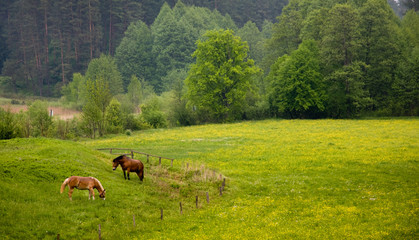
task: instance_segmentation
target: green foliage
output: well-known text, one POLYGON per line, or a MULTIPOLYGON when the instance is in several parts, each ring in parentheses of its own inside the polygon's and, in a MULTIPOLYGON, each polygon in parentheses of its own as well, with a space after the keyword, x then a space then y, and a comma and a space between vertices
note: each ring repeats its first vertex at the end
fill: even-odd
POLYGON ((343 118, 356 117, 363 110, 370 106, 372 102, 367 90, 365 90, 364 85, 365 72, 367 72, 367 66, 362 62, 354 62, 353 64, 345 66, 342 68, 337 70, 330 75, 327 80, 328 90, 328 107, 329 115, 336 118, 343 118))
POLYGON ((325 85, 320 70, 319 50, 315 41, 304 41, 297 50, 293 52, 290 56, 285 55, 277 60, 274 67, 269 76, 271 83, 270 101, 271 105, 279 114, 295 118, 320 117, 325 108, 325 85))
POLYGON ((131 103, 134 107, 134 109, 138 108, 139 105, 143 98, 143 90, 141 82, 138 79, 134 74, 133 76, 132 74, 130 83, 128 86, 128 90, 127 94, 129 99, 131 103))
POLYGON ((400 22, 386 1, 378 0, 369 0, 359 9, 361 20, 360 25, 362 48, 360 49, 361 61, 365 62, 369 67, 365 77, 365 84, 373 101, 373 108, 378 109, 385 109, 390 105, 391 87, 393 83, 396 72, 396 66, 400 63, 401 51, 400 33, 397 29, 400 22))
POLYGON ((402 59, 399 64, 397 69, 397 73, 394 81, 392 87, 393 98, 392 99, 392 114, 399 115, 415 116, 419 115, 419 79, 418 81, 419 72, 419 15, 412 10, 407 12, 402 21, 402 41, 405 47, 402 51, 402 59))
POLYGON ((278 57, 285 54, 289 54, 293 51, 297 49, 300 42, 301 44, 300 33, 302 26, 303 19, 302 12, 297 10, 299 9, 297 1, 291 1, 284 9, 282 14, 278 18, 278 23, 274 24, 272 28, 272 38, 268 40, 267 45, 267 56, 265 56, 265 61, 267 61, 269 65, 273 64, 278 57))
POLYGON ((29 107, 28 111, 28 115, 30 123, 30 135, 35 136, 42 136, 44 137, 48 136, 50 128, 51 128, 53 123, 48 111, 47 105, 46 103, 39 100, 34 101, 29 107))
POLYGON ((265 39, 263 38, 263 34, 260 32, 255 23, 251 22, 247 22, 244 26, 237 31, 237 36, 238 36, 244 41, 246 41, 249 47, 249 54, 248 52, 249 58, 255 59, 254 60, 256 64, 261 62, 263 57, 264 50, 263 49, 263 44, 265 39))
POLYGON ((342 66, 351 64, 355 58, 359 44, 360 33, 358 28, 359 18, 358 12, 350 4, 336 4, 333 8, 329 10, 328 17, 326 18, 324 27, 322 30, 323 37, 321 43, 322 60, 326 65, 328 71, 331 71, 342 66))
POLYGON ((163 128, 167 127, 167 121, 165 115, 161 110, 161 104, 157 96, 152 96, 154 97, 149 98, 145 104, 141 105, 141 111, 142 111, 141 115, 147 124, 154 128, 163 128))
POLYGON ((63 140, 68 139, 77 139, 82 136, 83 136, 82 130, 81 129, 79 120, 76 118, 72 118, 74 119, 67 120, 55 119, 54 122, 54 127, 53 132, 54 132, 53 136, 56 138, 63 139, 63 140))
POLYGON ((246 94, 251 88, 251 77, 260 70, 254 64, 253 60, 247 58, 248 47, 246 43, 242 42, 240 38, 234 36, 231 30, 210 31, 205 34, 206 40, 197 42, 197 49, 193 55, 196 59, 196 63, 192 65, 191 69, 185 82, 187 89, 187 96, 190 106, 196 106, 200 112, 207 112, 211 118, 205 120, 218 121, 222 122, 237 119, 241 112, 241 107, 243 106, 246 94))
POLYGON ((150 82, 153 80, 155 62, 151 51, 153 42, 151 31, 143 21, 132 22, 125 32, 125 35, 120 44, 116 50, 115 61, 121 73, 125 88, 132 80, 133 75, 138 79, 144 79, 150 82))
POLYGON ((70 82, 66 85, 62 87, 62 93, 64 97, 67 102, 72 103, 79 107, 80 107, 85 103, 86 99, 86 79, 82 74, 78 73, 74 73, 73 76, 72 81, 70 82))
POLYGON ((6 110, 2 108, 0 108, 0 139, 11 139, 20 136, 20 130, 16 117, 13 113, 10 112, 10 109, 6 110))
POLYGON ((122 93, 124 89, 121 75, 114 60, 112 56, 102 54, 99 58, 94 59, 90 61, 88 68, 85 75, 85 78, 91 80, 101 79, 106 82, 109 88, 110 92, 113 96, 117 94, 122 93))
POLYGON ((105 115, 107 132, 112 133, 121 133, 123 129, 123 122, 124 120, 123 115, 121 109, 120 110, 121 105, 118 100, 117 101, 114 97, 110 102, 108 106, 106 108, 106 113, 105 115))
POLYGON ((110 102, 112 94, 111 93, 107 82, 105 82, 101 77, 93 81, 89 80, 86 82, 87 100, 85 105, 83 107, 82 117, 84 129, 92 138, 96 138, 96 134, 97 130, 101 137, 105 134, 106 129, 105 122, 106 124, 105 118, 106 110, 110 102))

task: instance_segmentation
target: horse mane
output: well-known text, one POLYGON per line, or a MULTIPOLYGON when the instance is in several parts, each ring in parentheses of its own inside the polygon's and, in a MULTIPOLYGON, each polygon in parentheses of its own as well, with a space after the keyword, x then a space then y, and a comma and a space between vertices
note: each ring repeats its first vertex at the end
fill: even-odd
POLYGON ((93 179, 97 182, 101 189, 102 192, 104 189, 99 180, 93 177, 93 179))
POLYGON ((122 155, 118 157, 113 160, 113 162, 114 162, 121 159, 125 157, 127 155, 122 155))

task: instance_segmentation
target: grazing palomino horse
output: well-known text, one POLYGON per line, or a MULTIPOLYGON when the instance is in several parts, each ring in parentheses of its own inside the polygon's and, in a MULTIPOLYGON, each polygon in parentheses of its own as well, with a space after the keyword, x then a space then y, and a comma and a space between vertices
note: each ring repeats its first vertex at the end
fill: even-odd
POLYGON ((95 199, 95 194, 93 189, 95 188, 98 190, 100 198, 104 199, 105 201, 105 190, 97 179, 93 177, 88 177, 72 176, 66 179, 65 179, 61 187, 60 193, 64 193, 63 192, 67 184, 69 186, 69 190, 68 195, 70 200, 72 200, 72 195, 74 188, 76 188, 80 190, 89 190, 89 201, 92 196, 94 201, 95 199))
POLYGON ((144 166, 142 162, 138 160, 134 160, 129 158, 125 155, 121 155, 113 160, 113 170, 115 170, 120 164, 124 174, 124 178, 130 180, 129 176, 130 172, 136 172, 141 181, 143 181, 144 175, 144 166), (127 171, 127 177, 125 172, 125 171, 127 171))

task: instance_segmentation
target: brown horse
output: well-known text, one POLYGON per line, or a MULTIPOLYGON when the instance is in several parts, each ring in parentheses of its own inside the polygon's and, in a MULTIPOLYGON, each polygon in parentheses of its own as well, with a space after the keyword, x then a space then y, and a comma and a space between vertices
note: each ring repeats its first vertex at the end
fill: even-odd
POLYGON ((138 160, 135 160, 128 158, 125 154, 113 159, 113 170, 115 170, 120 164, 124 174, 124 178, 130 180, 129 176, 130 172, 136 172, 141 181, 143 181, 144 175, 144 166, 142 162, 138 160), (125 171, 127 171, 127 177, 125 172, 125 171))
POLYGON ((70 200, 72 200, 72 195, 74 188, 76 188, 80 190, 89 190, 89 201, 92 195, 94 201, 95 199, 95 194, 93 189, 95 188, 98 190, 100 198, 104 199, 105 201, 105 190, 97 179, 93 177, 88 177, 72 176, 66 179, 65 179, 61 187, 60 193, 64 193, 63 192, 67 184, 69 186, 69 190, 68 195, 70 200))

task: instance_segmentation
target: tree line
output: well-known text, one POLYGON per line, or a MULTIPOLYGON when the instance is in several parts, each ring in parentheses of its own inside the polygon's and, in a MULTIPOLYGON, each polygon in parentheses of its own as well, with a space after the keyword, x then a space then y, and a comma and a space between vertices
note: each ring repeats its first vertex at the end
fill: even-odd
MULTIPOLYGON (((417 116, 419 112, 419 18, 414 5, 400 20, 386 0, 291 0, 274 23, 266 20, 259 24, 249 21, 239 27, 229 14, 221 14, 218 10, 188 5, 179 0, 172 6, 167 3, 163 4, 151 25, 141 20, 136 20, 129 23, 117 46, 108 38, 108 50, 112 45, 116 49, 107 53, 95 52, 93 45, 85 44, 83 54, 93 54, 87 64, 87 70, 68 72, 63 83, 54 85, 65 100, 83 111, 81 120, 85 134, 93 137, 111 132, 120 132, 127 128, 133 130, 150 127, 160 127, 276 117, 295 118, 350 118, 364 115, 383 116, 417 116)), ((4 76, 2 84, 12 84, 15 78, 4 76)), ((55 61, 63 56, 57 47, 55 61)), ((67 42, 73 51, 75 56, 75 45, 67 42)), ((93 35, 86 34, 88 40, 94 40, 93 35)), ((26 70, 21 70, 13 73, 24 74, 26 70)), ((56 46, 65 46, 58 41, 56 46)), ((59 64, 56 70, 64 68, 59 64)))
MULTIPOLYGON (((71 81, 73 73, 86 71, 88 63, 102 54, 115 55, 115 51, 122 39, 127 28, 132 22, 140 20, 150 26, 155 20, 166 0, 53 0, 2 0, 0 4, 0 70, 3 77, 1 79, 3 94, 8 92, 50 97, 60 97, 60 88, 71 81)), ((260 0, 256 1, 244 0, 232 0, 226 1, 212 0, 208 1, 188 0, 184 4, 193 5, 215 9, 220 14, 229 14, 240 26, 251 19, 261 24, 264 19, 274 20, 276 16, 280 14, 282 7, 286 4, 286 0, 260 0)), ((168 6, 173 7, 178 1, 166 1, 168 6)))

